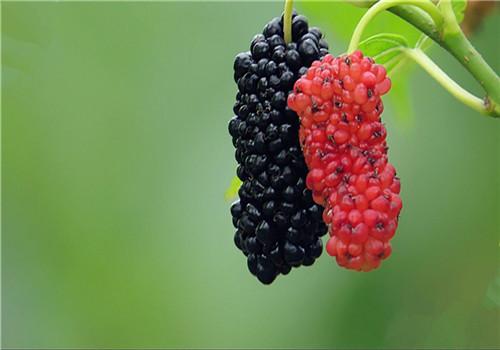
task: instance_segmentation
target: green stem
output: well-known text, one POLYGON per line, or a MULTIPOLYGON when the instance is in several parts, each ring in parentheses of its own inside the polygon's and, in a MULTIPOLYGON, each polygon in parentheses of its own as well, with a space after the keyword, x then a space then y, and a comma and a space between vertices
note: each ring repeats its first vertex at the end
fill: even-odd
POLYGON ((292 40, 292 20, 293 4, 293 0, 285 0, 284 10, 283 27, 284 35, 284 39, 286 43, 290 43, 292 40))
POLYGON ((486 107, 493 111, 500 109, 500 78, 495 72, 487 63, 466 37, 460 28, 456 20, 451 4, 450 0, 443 0, 442 5, 442 9, 446 20, 446 24, 443 29, 442 46, 448 51, 464 66, 479 83, 487 93, 484 100, 486 107))
POLYGON ((453 10, 451 0, 442 0, 438 5, 445 20, 445 25, 443 28, 443 35, 445 35, 449 33, 456 33, 461 32, 461 30, 453 10))
POLYGON ((413 6, 403 5, 399 5, 390 8, 387 10, 403 19, 424 33, 435 41, 440 41, 440 33, 436 26, 430 17, 425 15, 423 11, 413 6))
POLYGON ((366 12, 357 25, 351 38, 348 50, 348 53, 355 51, 359 44, 363 31, 370 22, 377 14, 394 6, 401 6, 402 2, 407 5, 412 5, 410 6, 419 11, 421 16, 426 13, 430 16, 432 25, 436 28, 440 28, 443 22, 443 16, 437 7, 429 0, 381 0, 376 3, 366 12))
MULTIPOLYGON (((414 49, 402 48, 402 50, 406 56, 410 58, 418 64, 445 89, 456 98, 464 104, 481 113, 485 114, 494 115, 493 111, 491 111, 485 106, 484 101, 464 89, 459 85, 443 71, 420 49, 414 49)), ((500 109, 495 112, 500 114, 500 109)))
POLYGON ((442 30, 438 30, 438 28, 416 8, 411 6, 401 5, 390 8, 390 11, 414 26, 425 34, 453 55, 469 72, 475 79, 482 86, 486 93, 483 104, 494 115, 499 116, 498 111, 500 104, 500 79, 493 69, 486 62, 465 36, 459 27, 451 7, 449 0, 445 0, 441 2, 440 7, 443 11, 445 21, 442 30))

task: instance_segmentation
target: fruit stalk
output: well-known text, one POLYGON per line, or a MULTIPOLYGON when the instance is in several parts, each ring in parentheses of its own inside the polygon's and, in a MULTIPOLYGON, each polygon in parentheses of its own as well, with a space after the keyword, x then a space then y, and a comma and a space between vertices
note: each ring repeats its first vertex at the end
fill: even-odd
POLYGON ((284 12, 283 19, 283 25, 284 39, 286 44, 290 43, 292 40, 292 20, 293 4, 293 0, 285 0, 284 12))

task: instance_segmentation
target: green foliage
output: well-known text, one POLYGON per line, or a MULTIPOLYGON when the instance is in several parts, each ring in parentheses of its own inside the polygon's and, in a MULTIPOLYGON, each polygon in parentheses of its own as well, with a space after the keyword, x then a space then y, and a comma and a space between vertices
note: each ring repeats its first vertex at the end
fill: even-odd
POLYGON ((408 42, 404 36, 398 34, 386 33, 382 33, 371 36, 360 43, 359 48, 364 54, 373 57, 376 62, 385 66, 393 82, 391 93, 389 98, 398 115, 401 120, 407 120, 411 115, 411 103, 409 98, 408 85, 409 67, 405 64, 409 61, 404 56, 400 49, 409 47, 408 42))
POLYGON ((230 184, 228 188, 226 189, 224 197, 228 201, 232 200, 237 197, 239 188, 240 188, 242 183, 240 179, 236 176, 235 175, 232 179, 230 184))
POLYGON ((396 116, 401 124, 407 125, 413 120, 414 112, 412 101, 410 97, 410 89, 409 78, 413 69, 414 65, 406 65, 405 63, 408 59, 405 57, 400 65, 391 69, 392 75, 391 73, 392 87, 388 97, 390 104, 393 108, 396 116))
POLYGON ((467 5, 467 0, 452 0, 452 6, 458 23, 460 23, 462 22, 464 18, 465 12, 467 5))
MULTIPOLYGON (((408 47, 408 41, 402 36, 397 34, 387 33, 380 33, 372 36, 360 43, 359 48, 364 54, 370 56, 379 64, 389 64, 393 61, 400 60, 401 50, 399 49, 408 47)), ((390 66, 394 68, 394 65, 390 66)))

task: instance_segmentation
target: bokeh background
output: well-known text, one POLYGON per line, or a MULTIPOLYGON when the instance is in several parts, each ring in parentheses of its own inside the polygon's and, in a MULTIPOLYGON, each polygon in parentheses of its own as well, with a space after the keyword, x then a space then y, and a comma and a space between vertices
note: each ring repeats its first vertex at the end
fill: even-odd
MULTIPOLYGON (((265 287, 248 273, 243 255, 233 245, 233 229, 224 192, 235 172, 233 149, 227 130, 236 88, 232 80, 233 55, 247 49, 251 39, 269 19, 282 13, 282 2, 14 3, 2 3, 2 188, 2 315, 3 347, 133 347, 173 347, 400 348, 405 347, 500 348, 499 202, 500 192, 500 121, 481 116, 458 103, 418 68, 409 68, 406 100, 400 90, 386 100, 385 119, 391 158, 402 180, 403 211, 391 258, 376 272, 357 273, 340 269, 325 253, 314 266, 297 270, 265 287)), ((295 6, 315 25, 323 29, 335 54, 345 51, 348 38, 363 10, 342 3, 304 3, 295 6)), ((499 72, 498 13, 486 18, 471 40, 499 72)), ((481 90, 446 53, 435 47, 431 55, 454 77, 476 93, 481 90)), ((368 31, 403 29, 415 40, 418 35, 391 14, 381 15, 368 31)))

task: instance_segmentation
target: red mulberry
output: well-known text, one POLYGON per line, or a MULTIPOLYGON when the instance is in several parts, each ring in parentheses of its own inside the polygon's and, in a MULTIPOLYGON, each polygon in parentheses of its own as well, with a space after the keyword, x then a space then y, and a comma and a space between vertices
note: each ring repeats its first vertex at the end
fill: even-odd
POLYGON ((329 227, 330 237, 326 246, 327 253, 335 257, 339 265, 353 270, 368 271, 378 267, 381 261, 391 254, 390 240, 395 233, 402 204, 400 196, 400 182, 395 170, 387 158, 386 130, 380 119, 383 108, 381 96, 389 91, 391 84, 383 67, 374 63, 372 59, 358 51, 350 55, 334 58, 330 54, 312 63, 306 74, 298 80, 288 98, 288 106, 299 115, 301 123, 299 137, 309 171, 306 180, 307 187, 313 191, 314 202, 325 207, 322 218, 329 227))
POLYGON ((292 42, 286 44, 283 38, 282 18, 275 18, 265 26, 263 33, 255 36, 248 52, 237 54, 234 65, 234 77, 239 89, 233 110, 236 116, 229 122, 229 131, 236 149, 235 156, 238 163, 237 175, 243 182, 239 192, 239 200, 231 206, 231 212, 236 230, 234 240, 236 245, 247 257, 248 270, 263 283, 269 284, 280 274, 288 274, 293 266, 312 265, 323 251, 321 237, 328 231, 322 220, 322 208, 313 202, 311 192, 306 189, 305 181, 307 169, 300 147, 298 136, 299 123, 298 115, 287 107, 287 97, 297 79, 306 72, 311 63, 327 53, 327 45, 318 29, 309 27, 305 17, 294 14, 292 24, 292 42))

